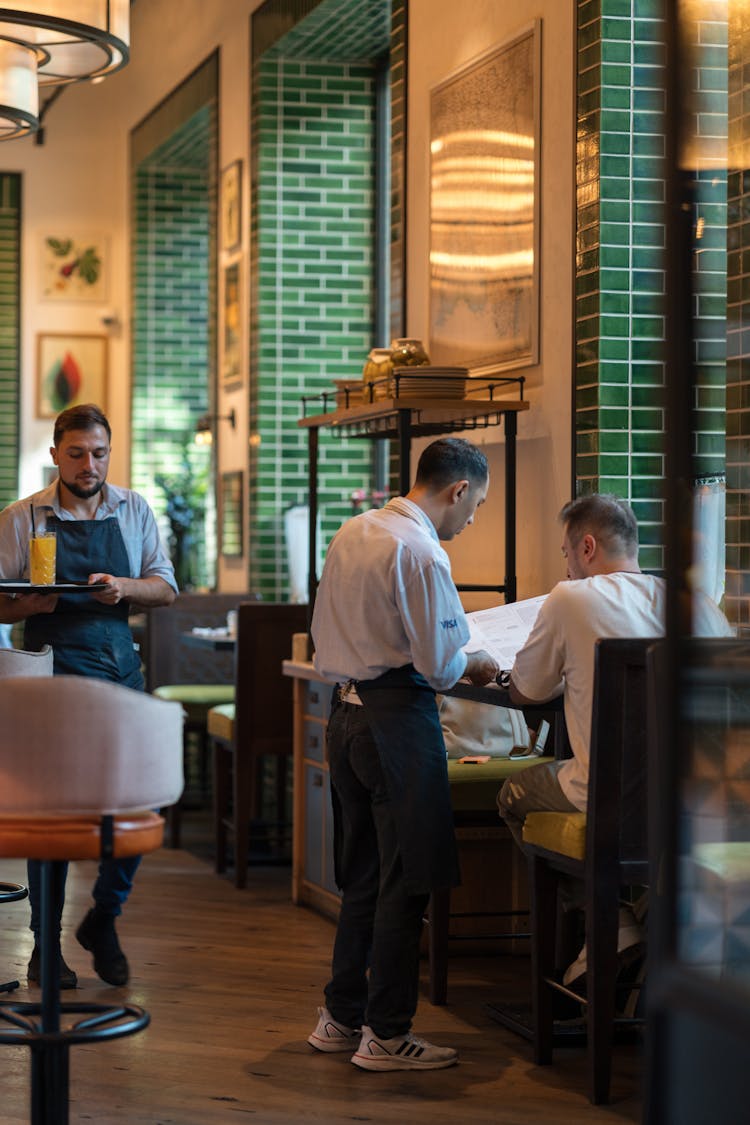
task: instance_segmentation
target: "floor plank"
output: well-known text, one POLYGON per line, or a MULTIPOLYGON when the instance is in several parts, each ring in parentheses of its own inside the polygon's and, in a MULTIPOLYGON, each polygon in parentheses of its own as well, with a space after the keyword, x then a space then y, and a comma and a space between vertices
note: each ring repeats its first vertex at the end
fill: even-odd
MULTIPOLYGON (((119 930, 134 973, 130 988, 120 992, 151 1011, 151 1028, 131 1038, 71 1050, 71 1121, 141 1125, 220 1125, 247 1120, 273 1125, 307 1122, 346 1123, 356 1121, 417 1125, 493 1122, 497 1125, 558 1125, 638 1121, 640 1062, 636 1048, 617 1049, 611 1107, 591 1107, 585 1096, 585 1052, 571 1048, 557 1053, 553 1067, 534 1068, 529 1045, 491 1021, 482 1008, 487 999, 524 991, 525 958, 464 956, 451 959, 448 1007, 434 1009, 423 995, 415 1026, 417 1033, 460 1050, 460 1066, 426 1074, 361 1072, 344 1056, 321 1055, 306 1044, 328 969, 333 929, 328 921, 289 902, 289 868, 251 868, 248 890, 238 891, 199 855, 165 849, 145 859, 119 930)), ((86 953, 76 945, 72 932, 90 903, 93 865, 72 866, 65 918, 64 952, 69 963, 80 973, 80 997, 105 999, 117 993, 98 982, 86 953)), ((27 902, 0 906, 0 978, 19 976, 26 995, 25 968, 31 948, 27 902)), ((29 1051, 0 1045, 3 1125, 28 1122, 29 1051)), ((24 864, 0 860, 2 879, 24 881, 24 864)))

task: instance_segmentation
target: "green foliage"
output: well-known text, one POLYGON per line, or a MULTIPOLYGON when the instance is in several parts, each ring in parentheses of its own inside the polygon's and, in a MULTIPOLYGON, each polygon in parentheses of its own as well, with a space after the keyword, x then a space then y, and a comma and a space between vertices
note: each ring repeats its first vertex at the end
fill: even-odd
POLYGON ((170 529, 169 540, 170 552, 178 584, 182 588, 191 587, 199 577, 200 563, 196 555, 204 540, 204 515, 210 480, 210 470, 208 460, 203 456, 199 463, 195 457, 191 458, 196 448, 192 442, 185 442, 178 470, 169 474, 162 473, 155 476, 155 483, 162 491, 166 500, 165 510, 170 529))

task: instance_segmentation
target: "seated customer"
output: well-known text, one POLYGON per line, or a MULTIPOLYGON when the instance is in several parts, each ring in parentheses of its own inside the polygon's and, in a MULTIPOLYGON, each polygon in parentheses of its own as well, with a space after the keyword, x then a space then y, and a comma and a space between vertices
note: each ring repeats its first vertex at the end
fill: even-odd
MULTIPOLYGON (((525 817, 532 811, 586 811, 589 773, 589 744, 592 712, 595 644, 599 638, 656 637, 664 634, 666 584, 662 578, 642 573, 638 564, 638 531, 635 516, 628 503, 614 496, 596 494, 577 498, 564 506, 559 516, 563 529, 562 551, 567 563, 568 581, 560 582, 543 602, 529 638, 518 653, 511 675, 510 696, 518 704, 540 703, 563 693, 565 717, 573 756, 567 760, 532 766, 505 782, 497 798, 499 810, 520 847, 525 817)), ((733 632, 719 608, 702 594, 694 599, 693 632, 700 636, 728 636, 733 632)), ((640 930, 629 912, 621 915, 621 941, 639 941, 640 930)))

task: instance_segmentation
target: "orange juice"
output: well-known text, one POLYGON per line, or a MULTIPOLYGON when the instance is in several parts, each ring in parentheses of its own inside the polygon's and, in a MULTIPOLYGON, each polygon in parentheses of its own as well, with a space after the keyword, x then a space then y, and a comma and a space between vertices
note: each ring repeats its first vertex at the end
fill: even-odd
POLYGON ((30 581, 32 585, 50 585, 55 583, 56 569, 56 536, 54 532, 32 537, 29 542, 30 564, 30 581))

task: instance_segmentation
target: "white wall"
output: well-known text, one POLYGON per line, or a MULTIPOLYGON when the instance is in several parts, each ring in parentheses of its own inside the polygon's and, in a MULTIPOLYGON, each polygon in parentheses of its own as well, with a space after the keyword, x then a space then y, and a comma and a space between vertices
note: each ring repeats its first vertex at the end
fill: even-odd
MULTIPOLYGON (((69 88, 49 111, 43 148, 30 139, 0 145, 0 169, 24 173, 23 221, 21 495, 41 486, 41 465, 48 463, 51 425, 34 417, 34 334, 44 330, 103 331, 99 306, 42 303, 38 298, 39 239, 46 233, 106 231, 110 238, 112 288, 106 306, 117 311, 121 326, 111 334, 109 411, 114 430, 112 480, 128 483, 130 334, 129 311, 129 131, 218 46, 221 50, 220 167, 242 158, 244 201, 243 249, 249 248, 249 17, 262 0, 146 0, 133 6, 130 65, 101 85, 69 88)), ((429 339, 429 93, 431 86, 495 44, 503 43, 534 18, 542 18, 541 274, 541 358, 529 396, 533 409, 519 421, 519 595, 527 596, 548 588, 562 573, 555 515, 569 496, 572 325, 574 0, 503 0, 409 0, 408 271, 407 334, 429 339)), ((502 491, 498 486, 474 527, 451 548, 458 579, 495 582, 502 577, 502 491)), ((219 413, 236 408, 238 429, 219 424, 219 469, 247 468, 247 389, 220 397, 219 413)), ((225 589, 246 589, 246 560, 220 560, 220 585, 225 589)), ((496 432, 488 434, 493 480, 502 485, 503 450, 496 432)))
MULTIPOLYGON (((570 0, 461 0, 409 0, 407 280, 407 335, 429 340, 429 104, 431 88, 483 52, 512 38, 534 19, 541 19, 542 43, 541 123, 540 364, 519 373, 529 375, 531 411, 519 418, 518 469, 518 555, 519 597, 542 593, 563 576, 556 514, 570 496, 571 452, 571 382, 573 335, 574 163, 574 3, 570 0)), ((497 431, 487 431, 486 441, 494 487, 475 524, 449 548, 456 578, 460 581, 486 583, 503 579, 503 448, 497 431)))

